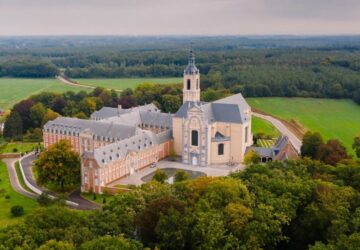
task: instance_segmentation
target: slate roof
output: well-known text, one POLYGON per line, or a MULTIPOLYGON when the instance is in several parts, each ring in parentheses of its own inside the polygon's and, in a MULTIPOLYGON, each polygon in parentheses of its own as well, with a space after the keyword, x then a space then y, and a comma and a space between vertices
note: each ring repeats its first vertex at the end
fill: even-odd
POLYGON ((126 113, 119 116, 111 117, 103 120, 103 121, 116 123, 119 124, 125 124, 131 126, 137 126, 141 124, 145 124, 155 126, 171 129, 169 128, 172 128, 172 120, 173 116, 172 114, 156 112, 149 112, 138 110, 134 110, 136 111, 126 113))
POLYGON ((151 112, 160 112, 158 108, 153 104, 148 104, 144 105, 127 109, 108 107, 104 107, 97 111, 96 111, 91 114, 91 119, 104 119, 117 116, 120 116, 124 114, 138 111, 151 112))
POLYGON ((49 122, 44 125, 44 131, 53 131, 57 130, 60 134, 77 134, 81 132, 86 129, 90 129, 91 131, 98 140, 103 140, 107 141, 120 140, 127 138, 134 135, 137 129, 138 128, 122 124, 118 124, 102 122, 100 121, 86 120, 75 118, 59 117, 54 120, 49 122))
MULTIPOLYGON (((279 153, 281 151, 286 147, 289 142, 291 144, 288 137, 283 135, 281 136, 280 136, 276 142, 271 148, 255 147, 248 147, 246 150, 246 152, 248 152, 252 150, 256 152, 262 157, 269 157, 273 158, 277 156, 279 153)), ((287 156, 285 155, 284 157, 286 158, 287 156)))
POLYGON ((133 151, 137 152, 163 143, 171 139, 172 137, 172 130, 168 130, 164 132, 157 134, 147 130, 138 130, 136 135, 130 138, 101 147, 94 150, 93 157, 97 162, 99 166, 103 166, 107 164, 112 161, 118 160, 124 158, 129 152, 133 151))
POLYGON ((240 93, 235 95, 221 99, 211 103, 201 102, 186 102, 183 104, 175 115, 175 117, 186 118, 188 112, 192 107, 197 107, 203 111, 205 118, 210 122, 216 122, 243 123, 247 122, 251 119, 250 114, 245 111, 250 111, 250 107, 240 93))

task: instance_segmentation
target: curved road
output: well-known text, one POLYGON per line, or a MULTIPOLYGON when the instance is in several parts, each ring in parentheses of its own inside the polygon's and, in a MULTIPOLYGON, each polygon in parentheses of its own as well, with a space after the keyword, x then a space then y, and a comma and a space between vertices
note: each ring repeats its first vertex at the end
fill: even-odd
MULTIPOLYGON (((27 181, 36 188, 44 192, 44 191, 48 191, 48 190, 38 185, 37 184, 32 172, 33 162, 36 158, 34 154, 33 153, 21 159, 21 164, 23 168, 24 174, 27 181)), ((80 195, 80 190, 75 190, 75 191, 71 193, 67 199, 67 200, 78 204, 78 206, 73 208, 81 210, 92 210, 101 208, 101 206, 85 199, 80 195)), ((50 192, 50 194, 55 196, 56 195, 54 192, 50 192)))
POLYGON ((3 161, 6 163, 11 185, 15 191, 27 197, 34 199, 36 199, 38 195, 34 193, 32 193, 24 189, 19 182, 15 167, 15 162, 19 160, 18 158, 11 158, 7 159, 3 159, 3 161))
POLYGON ((292 144, 296 150, 300 153, 300 151, 302 143, 300 139, 293 133, 279 120, 271 116, 267 115, 259 114, 261 113, 252 112, 252 115, 259 118, 266 120, 273 124, 279 131, 282 135, 284 135, 288 136, 289 139, 292 144))

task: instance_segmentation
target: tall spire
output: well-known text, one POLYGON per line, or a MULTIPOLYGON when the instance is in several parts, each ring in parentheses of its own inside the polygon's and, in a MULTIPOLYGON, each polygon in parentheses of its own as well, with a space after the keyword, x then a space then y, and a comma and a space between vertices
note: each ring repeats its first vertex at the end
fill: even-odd
POLYGON ((185 69, 184 74, 188 74, 189 75, 194 74, 198 74, 199 72, 199 71, 195 65, 195 55, 192 49, 191 49, 189 53, 188 64, 186 68, 185 69))
POLYGON ((194 65, 195 67, 195 53, 194 55, 192 48, 189 53, 189 57, 188 62, 189 65, 194 65))

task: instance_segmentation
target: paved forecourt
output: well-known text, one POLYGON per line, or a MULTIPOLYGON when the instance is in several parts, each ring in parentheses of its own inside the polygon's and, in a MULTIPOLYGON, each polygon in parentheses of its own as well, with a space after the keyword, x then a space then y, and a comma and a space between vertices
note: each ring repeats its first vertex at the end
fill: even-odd
POLYGON ((201 172, 209 176, 226 176, 235 171, 243 170, 245 167, 244 165, 240 164, 234 166, 222 165, 214 165, 206 167, 194 166, 189 165, 178 162, 167 161, 165 160, 157 163, 156 167, 154 168, 147 167, 131 175, 115 181, 108 185, 111 187, 114 187, 118 185, 140 185, 144 183, 141 179, 146 176, 158 169, 172 168, 184 170, 195 171, 201 172))

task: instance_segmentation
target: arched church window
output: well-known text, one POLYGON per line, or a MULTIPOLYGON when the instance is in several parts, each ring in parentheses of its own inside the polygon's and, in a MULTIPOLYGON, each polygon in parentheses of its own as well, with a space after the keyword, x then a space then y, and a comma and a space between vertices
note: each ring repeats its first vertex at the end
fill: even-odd
POLYGON ((196 86, 197 89, 199 89, 199 79, 197 79, 196 86))
POLYGON ((190 90, 191 88, 191 81, 189 78, 187 81, 187 90, 190 90))
POLYGON ((222 143, 218 144, 218 155, 224 155, 224 145, 225 144, 222 143))
POLYGON ((192 130, 191 137, 192 146, 198 146, 199 139, 199 135, 197 130, 192 130))

